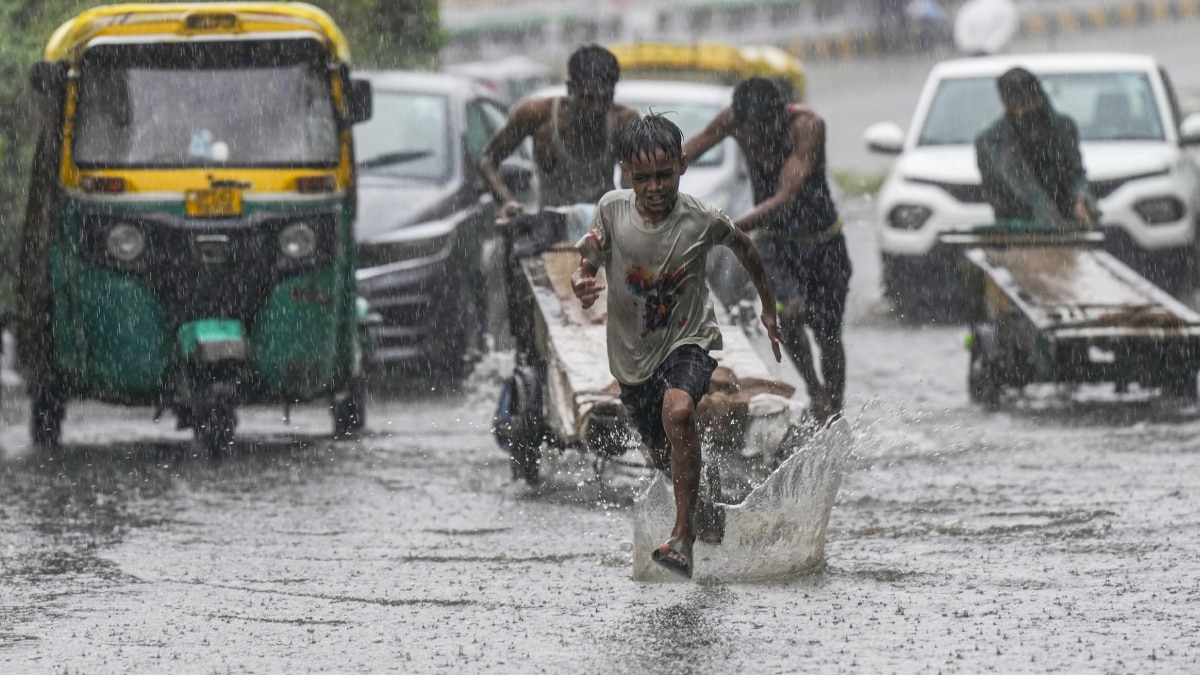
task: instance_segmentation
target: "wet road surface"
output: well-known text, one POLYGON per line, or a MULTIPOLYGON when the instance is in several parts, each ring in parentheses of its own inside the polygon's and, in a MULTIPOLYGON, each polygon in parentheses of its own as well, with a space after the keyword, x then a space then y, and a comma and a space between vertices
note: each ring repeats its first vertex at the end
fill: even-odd
POLYGON ((508 482, 506 459, 494 446, 488 428, 501 376, 512 365, 506 353, 489 356, 462 392, 402 391, 374 397, 366 435, 354 441, 329 441, 330 416, 318 407, 297 408, 289 425, 275 409, 247 411, 232 456, 215 462, 193 454, 188 434, 149 422, 150 412, 87 404, 70 408, 61 454, 38 454, 26 443, 27 405, 10 387, 5 392, 0 449, 0 672, 552 672, 623 673, 645 670, 693 673, 770 672, 1197 672, 1200 668, 1200 412, 1136 392, 1119 401, 1104 391, 1035 391, 1032 400, 988 414, 967 402, 965 328, 909 326, 893 318, 878 296, 878 265, 863 199, 845 205, 855 271, 848 325, 850 415, 859 439, 829 524, 825 569, 798 578, 758 584, 648 584, 631 582, 630 511, 640 474, 612 468, 598 481, 585 458, 562 458, 537 490, 508 482))

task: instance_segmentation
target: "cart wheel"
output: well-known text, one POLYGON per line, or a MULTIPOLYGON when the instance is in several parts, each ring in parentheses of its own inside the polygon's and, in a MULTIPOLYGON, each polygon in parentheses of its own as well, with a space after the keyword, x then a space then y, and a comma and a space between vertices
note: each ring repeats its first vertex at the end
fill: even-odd
POLYGON ((1173 397, 1181 402, 1189 404, 1197 402, 1200 398, 1200 391, 1198 391, 1198 381, 1197 372, 1193 371, 1190 371, 1178 374, 1163 385, 1163 393, 1173 397))
POLYGON ((193 410, 192 415, 194 436, 212 458, 219 458, 232 444, 237 423, 236 413, 232 407, 227 405, 217 404, 205 410, 193 410))
POLYGON ((509 426, 510 442, 510 467, 513 480, 523 480, 531 485, 538 483, 540 467, 540 448, 542 436, 541 421, 541 385, 534 369, 527 367, 518 370, 515 374, 516 386, 514 387, 509 426))
POLYGON ((979 326, 974 330, 974 338, 971 344, 971 357, 968 375, 968 391, 972 401, 990 409, 998 406, 1002 391, 999 369, 989 347, 995 341, 994 330, 989 326, 979 326))
POLYGON ((60 447, 62 424, 65 417, 65 396, 51 377, 41 377, 34 380, 31 405, 31 440, 38 447, 52 450, 60 447))
POLYGON ((334 423, 334 436, 338 438, 347 436, 362 429, 365 425, 366 418, 365 393, 365 383, 361 377, 356 377, 351 383, 345 396, 339 399, 335 398, 333 409, 334 423))

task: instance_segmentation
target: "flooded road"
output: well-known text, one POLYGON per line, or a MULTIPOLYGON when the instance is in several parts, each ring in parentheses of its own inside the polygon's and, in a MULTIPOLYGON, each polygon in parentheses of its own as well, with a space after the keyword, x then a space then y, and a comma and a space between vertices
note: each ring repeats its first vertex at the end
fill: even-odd
POLYGON ((587 462, 564 457, 537 491, 507 482, 508 465, 489 437, 490 416, 509 355, 489 356, 463 392, 420 391, 377 396, 369 412, 368 434, 354 441, 331 442, 329 414, 313 406, 296 409, 289 425, 276 409, 245 412, 233 455, 218 462, 193 455, 188 434, 149 422, 150 412, 84 404, 70 408, 61 455, 38 454, 27 445, 26 402, 6 389, 0 444, 0 672, 552 672, 622 673, 645 670, 693 673, 770 672, 1198 672, 1200 651, 1200 412, 1136 393, 1119 402, 1103 391, 1036 391, 1031 401, 989 414, 968 403, 963 327, 912 327, 895 320, 878 297, 878 265, 863 199, 845 205, 855 269, 848 328, 850 415, 857 437, 855 456, 829 521, 824 569, 795 579, 755 584, 650 584, 631 581, 630 512, 640 474, 618 467, 597 480, 587 462))

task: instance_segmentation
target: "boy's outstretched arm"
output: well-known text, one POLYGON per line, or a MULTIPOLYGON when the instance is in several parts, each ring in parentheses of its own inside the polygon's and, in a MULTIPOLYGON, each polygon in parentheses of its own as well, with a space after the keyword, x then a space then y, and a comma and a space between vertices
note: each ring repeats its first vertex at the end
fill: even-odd
POLYGON ((584 309, 588 309, 594 304, 605 287, 598 282, 595 277, 595 272, 586 258, 581 258, 580 264, 571 277, 572 290, 581 301, 584 309))
POLYGON ((753 243, 744 232, 735 229, 734 236, 728 245, 748 273, 759 295, 762 306, 761 320, 767 332, 776 361, 781 363, 782 357, 780 345, 781 335, 777 320, 776 301, 767 278, 761 259, 753 243))

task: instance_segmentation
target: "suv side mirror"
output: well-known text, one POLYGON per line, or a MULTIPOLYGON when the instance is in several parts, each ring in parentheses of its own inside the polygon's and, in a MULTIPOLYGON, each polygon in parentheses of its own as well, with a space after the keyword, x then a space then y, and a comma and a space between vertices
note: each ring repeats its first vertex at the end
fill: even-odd
POLYGON ((904 132, 897 124, 890 122, 875 123, 865 130, 863 137, 868 149, 872 152, 883 154, 896 155, 901 154, 904 143, 904 132))
POLYGON ((31 67, 29 75, 31 86, 40 94, 49 96, 61 91, 67 80, 67 68, 65 63, 44 61, 37 61, 31 67))
POLYGON ((349 88, 346 98, 346 121, 352 125, 370 120, 373 114, 373 100, 371 83, 367 80, 353 79, 349 81, 349 88))
POLYGON ((1180 146, 1193 146, 1200 145, 1200 113, 1191 113, 1183 121, 1180 127, 1180 146))

